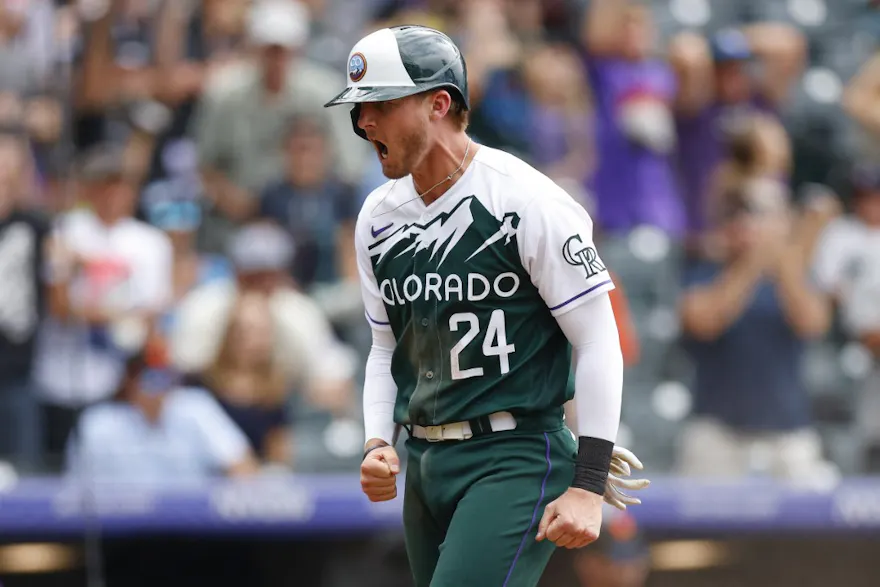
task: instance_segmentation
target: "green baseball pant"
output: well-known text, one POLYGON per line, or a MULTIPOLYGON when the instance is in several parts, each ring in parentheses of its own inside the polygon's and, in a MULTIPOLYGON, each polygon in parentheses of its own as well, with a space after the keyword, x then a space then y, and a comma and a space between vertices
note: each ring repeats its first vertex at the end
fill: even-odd
POLYGON ((416 587, 536 587, 556 546, 550 541, 535 542, 537 528, 546 506, 561 495, 572 483, 577 449, 576 442, 566 427, 546 432, 504 431, 460 441, 431 442, 413 438, 407 440, 408 459, 403 515, 407 551, 416 587))

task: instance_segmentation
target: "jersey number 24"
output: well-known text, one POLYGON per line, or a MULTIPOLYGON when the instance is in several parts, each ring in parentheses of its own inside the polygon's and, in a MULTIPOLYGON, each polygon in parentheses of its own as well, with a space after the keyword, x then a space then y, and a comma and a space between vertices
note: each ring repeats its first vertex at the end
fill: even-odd
MULTIPOLYGON (((485 370, 481 367, 474 367, 462 369, 459 354, 480 334, 481 330, 478 317, 473 313, 454 313, 449 319, 449 329, 453 332, 459 331, 462 326, 467 326, 467 330, 462 337, 450 350, 450 358, 451 372, 453 380, 457 380, 483 376, 485 370)), ((491 314, 482 343, 482 352, 485 357, 497 356, 499 361, 501 375, 510 371, 509 355, 515 352, 515 345, 507 342, 504 310, 496 309, 491 314)))

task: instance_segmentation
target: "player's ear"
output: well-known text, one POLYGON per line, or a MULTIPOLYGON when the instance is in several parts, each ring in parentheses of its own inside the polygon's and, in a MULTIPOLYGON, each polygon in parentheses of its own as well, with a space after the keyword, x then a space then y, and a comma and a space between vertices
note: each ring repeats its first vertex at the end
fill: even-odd
POLYGON ((433 93, 431 97, 431 110, 430 115, 432 120, 438 120, 443 118, 449 110, 452 104, 452 98, 449 92, 445 90, 440 90, 433 93))

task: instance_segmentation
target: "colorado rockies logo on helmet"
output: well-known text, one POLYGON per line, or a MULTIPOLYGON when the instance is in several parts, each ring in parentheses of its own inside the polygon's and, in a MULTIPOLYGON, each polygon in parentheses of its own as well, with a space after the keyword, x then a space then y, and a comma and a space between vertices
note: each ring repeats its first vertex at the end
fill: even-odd
POLYGON ((562 254, 565 261, 572 266, 579 266, 583 267, 587 279, 606 270, 606 268, 599 257, 595 248, 583 245, 583 241, 579 235, 573 235, 567 239, 562 248, 562 254))
POLYGON ((352 82, 358 82, 363 78, 367 70, 367 64, 365 56, 361 53, 355 53, 350 57, 349 64, 349 76, 352 82))

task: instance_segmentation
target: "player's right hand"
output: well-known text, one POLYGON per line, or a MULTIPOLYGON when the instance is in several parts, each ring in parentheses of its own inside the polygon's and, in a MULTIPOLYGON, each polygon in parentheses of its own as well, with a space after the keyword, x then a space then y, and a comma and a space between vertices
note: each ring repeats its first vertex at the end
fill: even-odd
POLYGON ((399 458, 395 449, 389 445, 372 450, 365 457, 361 465, 361 484, 364 494, 373 502, 387 501, 395 498, 397 494, 396 478, 400 470, 399 458))

